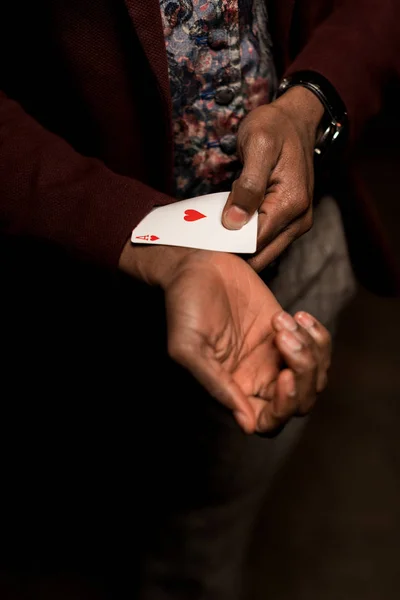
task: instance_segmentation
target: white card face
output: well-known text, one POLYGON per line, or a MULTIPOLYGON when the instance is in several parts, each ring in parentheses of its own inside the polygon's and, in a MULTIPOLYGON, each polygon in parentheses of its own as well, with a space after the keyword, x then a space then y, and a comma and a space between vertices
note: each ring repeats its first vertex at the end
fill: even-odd
POLYGON ((235 253, 252 253, 256 252, 258 214, 256 213, 242 229, 233 231, 225 228, 221 221, 222 211, 230 192, 222 192, 176 202, 172 204, 155 208, 139 223, 132 233, 131 239, 132 243, 178 246, 235 253))

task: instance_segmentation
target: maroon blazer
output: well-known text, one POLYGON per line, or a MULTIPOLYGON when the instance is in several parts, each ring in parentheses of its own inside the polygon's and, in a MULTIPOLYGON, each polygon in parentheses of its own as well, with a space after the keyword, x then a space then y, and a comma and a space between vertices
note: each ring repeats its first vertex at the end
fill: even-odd
MULTIPOLYGON (((4 233, 45 239, 66 248, 77 256, 114 267, 132 229, 154 206, 171 202, 173 149, 168 71, 158 0, 38 0, 24 1, 2 7, 0 25, 0 227, 4 233)), ((399 55, 400 1, 390 0, 267 0, 278 74, 303 69, 314 69, 327 77, 340 93, 349 111, 352 141, 356 140, 368 119, 379 111, 385 87, 395 75, 399 55)), ((396 288, 395 273, 384 235, 373 206, 366 195, 358 193, 354 172, 338 164, 327 179, 326 190, 333 184, 341 205, 356 273, 364 284, 381 293, 392 293, 396 288)))

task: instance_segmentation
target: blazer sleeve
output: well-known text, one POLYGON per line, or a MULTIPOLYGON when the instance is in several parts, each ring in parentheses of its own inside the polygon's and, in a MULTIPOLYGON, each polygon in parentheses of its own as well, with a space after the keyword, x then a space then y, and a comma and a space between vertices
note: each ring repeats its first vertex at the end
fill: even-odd
POLYGON ((306 44, 295 58, 287 70, 287 74, 304 69, 317 71, 328 79, 339 93, 347 108, 350 128, 350 141, 355 141, 368 120, 379 112, 387 85, 394 77, 396 70, 396 61, 400 63, 400 0, 335 0, 333 11, 314 31, 306 44))
POLYGON ((116 267, 123 247, 128 239, 133 228, 154 206, 171 203, 172 199, 135 180, 114 173, 98 160, 80 155, 62 139, 46 130, 26 113, 21 106, 0 92, 0 226, 2 233, 41 238, 57 244, 82 258, 107 266, 116 267))

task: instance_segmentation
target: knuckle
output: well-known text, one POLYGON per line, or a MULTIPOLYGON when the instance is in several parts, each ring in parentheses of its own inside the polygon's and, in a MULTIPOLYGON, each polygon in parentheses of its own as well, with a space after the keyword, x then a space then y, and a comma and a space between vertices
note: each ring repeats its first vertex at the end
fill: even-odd
POLYGON ((260 150, 264 150, 265 152, 269 152, 277 150, 278 144, 275 135, 271 132, 267 132, 262 129, 258 128, 254 133, 254 139, 255 143, 259 146, 260 150))
POLYGON ((306 330, 301 327, 297 326, 297 329, 295 333, 297 338, 298 338, 302 345, 304 352, 304 349, 309 350, 313 348, 314 344, 314 343, 311 337, 306 330))
POLYGON ((235 188, 239 185, 245 191, 252 196, 260 196, 264 194, 265 190, 261 186, 259 182, 254 178, 247 175, 243 175, 240 179, 240 184, 239 181, 234 183, 235 188))
POLYGON ((312 218, 311 211, 307 210, 310 208, 311 202, 310 197, 307 191, 308 190, 303 189, 298 198, 298 203, 299 209, 303 211, 307 211, 307 215, 305 215, 304 220, 308 217, 311 221, 310 228, 312 224, 312 218))
POLYGON ((248 145, 254 152, 260 153, 264 155, 274 153, 276 152, 278 147, 278 143, 275 135, 271 132, 266 131, 265 127, 263 128, 258 122, 254 121, 249 126, 246 133, 246 137, 248 145))

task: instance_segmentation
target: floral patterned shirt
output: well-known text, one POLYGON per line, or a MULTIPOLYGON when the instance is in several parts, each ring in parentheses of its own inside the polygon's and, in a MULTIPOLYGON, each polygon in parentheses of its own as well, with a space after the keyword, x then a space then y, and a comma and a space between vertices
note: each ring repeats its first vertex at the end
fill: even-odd
POLYGON ((173 110, 175 150, 175 196, 181 199, 228 189, 240 170, 241 166, 236 153, 236 136, 239 123, 249 111, 273 99, 276 89, 276 78, 267 26, 266 0, 160 0, 160 4, 168 61, 173 110))

